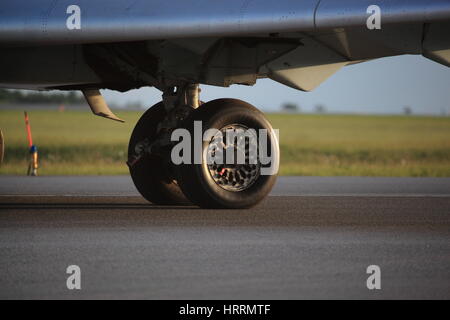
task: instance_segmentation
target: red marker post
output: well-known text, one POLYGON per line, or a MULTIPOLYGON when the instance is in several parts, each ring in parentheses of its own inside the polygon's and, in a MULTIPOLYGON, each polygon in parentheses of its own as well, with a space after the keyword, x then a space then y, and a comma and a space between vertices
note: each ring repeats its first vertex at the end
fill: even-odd
POLYGON ((0 167, 3 161, 4 153, 5 146, 4 145, 4 139, 2 130, 0 128, 0 167))
POLYGON ((28 169, 27 175, 32 176, 37 176, 38 162, 38 153, 37 146, 33 145, 31 129, 27 112, 25 110, 24 114, 25 118, 25 122, 27 134, 27 136, 29 144, 29 149, 31 157, 28 169))

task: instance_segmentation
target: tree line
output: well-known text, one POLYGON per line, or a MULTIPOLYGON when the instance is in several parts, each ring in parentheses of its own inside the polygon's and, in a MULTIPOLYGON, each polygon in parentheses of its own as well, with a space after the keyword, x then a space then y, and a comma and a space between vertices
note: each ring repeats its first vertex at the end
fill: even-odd
POLYGON ((29 92, 25 92, 21 90, 16 90, 0 89, 0 103, 25 104, 41 104, 45 103, 52 104, 81 104, 85 103, 83 96, 76 92, 72 91, 66 93, 42 92, 31 91, 29 92))

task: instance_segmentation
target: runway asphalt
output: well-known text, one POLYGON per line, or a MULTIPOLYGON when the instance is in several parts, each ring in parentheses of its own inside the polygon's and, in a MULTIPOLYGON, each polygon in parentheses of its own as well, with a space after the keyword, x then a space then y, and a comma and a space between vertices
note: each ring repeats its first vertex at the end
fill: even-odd
POLYGON ((26 298, 55 299, 88 298, 201 299, 312 299, 322 298, 379 299, 450 299, 450 178, 355 178, 283 177, 266 200, 257 207, 247 210, 204 210, 193 207, 159 207, 147 203, 137 195, 128 177, 39 177, 35 178, 0 176, 0 299, 26 298), (77 264, 81 269, 81 290, 68 290, 66 286, 66 267, 77 264), (381 290, 367 290, 368 265, 378 265, 381 270, 381 290))

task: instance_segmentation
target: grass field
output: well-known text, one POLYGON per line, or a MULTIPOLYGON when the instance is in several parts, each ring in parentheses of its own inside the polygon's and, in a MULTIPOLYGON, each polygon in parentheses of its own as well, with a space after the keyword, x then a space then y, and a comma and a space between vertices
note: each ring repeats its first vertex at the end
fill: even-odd
MULTIPOLYGON (((307 175, 330 176, 336 175, 357 176, 433 176, 437 177, 450 176, 450 117, 380 116, 289 114, 267 114, 274 127, 280 129, 281 163, 281 175, 307 175)), ((46 110, 29 112, 34 142, 38 146, 40 159, 39 175, 70 174, 126 174, 128 170, 125 164, 128 139, 133 128, 140 115, 140 112, 117 112, 118 116, 126 120, 124 124, 94 116, 88 111, 68 111, 62 112, 46 110)), ((3 132, 6 146, 4 163, 0 168, 0 174, 26 174, 28 159, 28 150, 23 115, 20 110, 0 110, 0 128, 3 132)))

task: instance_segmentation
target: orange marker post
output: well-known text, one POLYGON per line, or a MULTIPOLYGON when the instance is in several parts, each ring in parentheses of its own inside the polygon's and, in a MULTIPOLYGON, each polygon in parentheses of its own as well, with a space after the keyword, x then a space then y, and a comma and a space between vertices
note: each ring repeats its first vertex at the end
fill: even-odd
POLYGON ((30 153, 31 157, 30 162, 28 168, 28 173, 26 173, 30 176, 37 176, 38 162, 38 152, 37 148, 33 143, 32 138, 31 127, 29 121, 28 115, 26 111, 24 111, 26 129, 29 146, 30 153))

